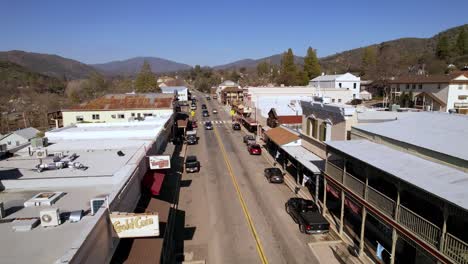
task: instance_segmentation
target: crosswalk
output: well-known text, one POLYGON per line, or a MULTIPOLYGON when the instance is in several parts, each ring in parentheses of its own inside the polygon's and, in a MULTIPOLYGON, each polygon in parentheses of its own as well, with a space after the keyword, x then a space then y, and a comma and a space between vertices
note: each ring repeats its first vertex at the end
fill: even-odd
POLYGON ((219 125, 228 124, 232 124, 232 120, 207 120, 203 122, 210 121, 211 121, 213 125, 219 125))

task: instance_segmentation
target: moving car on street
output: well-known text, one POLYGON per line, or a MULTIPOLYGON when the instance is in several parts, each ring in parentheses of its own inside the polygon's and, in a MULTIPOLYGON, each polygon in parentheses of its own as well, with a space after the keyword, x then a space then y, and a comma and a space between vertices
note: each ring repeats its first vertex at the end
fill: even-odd
POLYGON ((192 110, 196 110, 197 108, 196 104, 192 103, 190 109, 192 110))
POLYGON ((187 173, 194 172, 199 172, 200 170, 200 162, 198 161, 196 156, 187 156, 185 163, 185 169, 187 173))
POLYGON ((232 129, 235 130, 241 130, 241 127, 239 123, 236 122, 232 124, 232 129))
POLYGON ((247 135, 243 137, 243 141, 246 145, 249 141, 253 141, 251 140, 255 141, 255 137, 252 135, 247 135))
POLYGON ((212 112, 213 114, 217 114, 219 112, 215 109, 213 109, 212 112))
POLYGON ((252 155, 261 155, 261 148, 259 144, 249 144, 248 147, 248 152, 252 155))
POLYGON ((208 130, 213 130, 213 125, 211 121, 206 121, 205 124, 205 129, 208 130))
POLYGON ((284 181, 284 174, 279 168, 273 167, 271 168, 267 168, 264 170, 264 174, 267 179, 270 183, 283 183, 284 181))
POLYGON ((204 117, 208 117, 209 116, 209 112, 207 110, 203 110, 202 115, 204 117))
POLYGON ((299 226, 300 233, 310 234, 325 233, 329 231, 329 224, 327 220, 322 216, 317 207, 313 201, 295 197, 288 200, 285 205, 285 210, 293 219, 299 226))
POLYGON ((207 108, 206 104, 202 104, 202 107, 201 105, 202 110, 208 109, 207 108))

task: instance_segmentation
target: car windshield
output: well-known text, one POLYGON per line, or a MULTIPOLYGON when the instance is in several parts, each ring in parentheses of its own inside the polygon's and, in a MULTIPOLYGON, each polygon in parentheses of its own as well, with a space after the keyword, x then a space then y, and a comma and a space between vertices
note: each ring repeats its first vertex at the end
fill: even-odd
POLYGON ((252 145, 251 147, 254 149, 260 149, 260 145, 252 145))
POLYGON ((188 156, 186 159, 186 161, 187 163, 192 162, 198 161, 197 160, 196 156, 188 156))
POLYGON ((269 170, 272 175, 282 175, 282 173, 280 169, 276 168, 270 168, 269 170))
POLYGON ((213 124, 209 121, 207 122, 206 123, 207 126, 211 126, 213 124))

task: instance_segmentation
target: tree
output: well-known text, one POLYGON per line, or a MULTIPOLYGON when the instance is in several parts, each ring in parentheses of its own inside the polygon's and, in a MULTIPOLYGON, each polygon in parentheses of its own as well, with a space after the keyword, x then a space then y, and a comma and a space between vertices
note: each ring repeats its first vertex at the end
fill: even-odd
POLYGON ((136 80, 135 81, 135 91, 139 93, 156 92, 160 91, 160 90, 158 86, 156 77, 153 72, 152 73, 151 67, 147 61, 145 60, 142 67, 140 72, 137 76, 136 80))
POLYGON ((291 48, 289 48, 288 51, 283 54, 281 61, 281 70, 280 74, 279 79, 280 84, 283 84, 287 86, 294 85, 296 84, 297 76, 297 70, 296 66, 294 62, 294 56, 293 52, 291 48))
POLYGON ((310 80, 310 78, 308 74, 305 70, 300 70, 297 75, 296 82, 296 83, 294 84, 303 86, 308 84, 310 80))
POLYGON ((456 43, 456 46, 457 52, 460 56, 468 54, 468 36, 464 30, 465 29, 462 29, 458 36, 456 43))
POLYGON ((266 61, 261 61, 257 66, 257 75, 260 77, 264 77, 268 75, 269 75, 270 71, 270 66, 268 62, 266 61))
POLYGON ((436 48, 436 56, 440 59, 446 59, 449 55, 450 48, 449 43, 447 36, 443 36, 439 38, 436 48))
POLYGON ((309 80, 313 79, 321 74, 321 69, 316 53, 316 51, 310 47, 309 47, 307 51, 307 55, 304 59, 304 71, 307 75, 309 80))
POLYGON ((374 48, 370 47, 366 47, 364 50, 362 58, 361 71, 361 75, 373 75, 376 66, 377 60, 376 54, 374 48))
POLYGON ((241 76, 239 74, 236 70, 233 70, 229 78, 233 81, 236 82, 238 82, 241 76))

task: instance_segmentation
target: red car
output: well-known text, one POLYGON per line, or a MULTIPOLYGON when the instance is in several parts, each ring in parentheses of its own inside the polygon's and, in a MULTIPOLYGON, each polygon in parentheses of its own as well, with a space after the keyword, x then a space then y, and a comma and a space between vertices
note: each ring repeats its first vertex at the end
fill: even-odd
POLYGON ((198 128, 197 121, 192 121, 192 128, 198 128))
POLYGON ((251 144, 249 145, 248 146, 248 150, 251 155, 261 155, 261 148, 259 144, 251 144))

